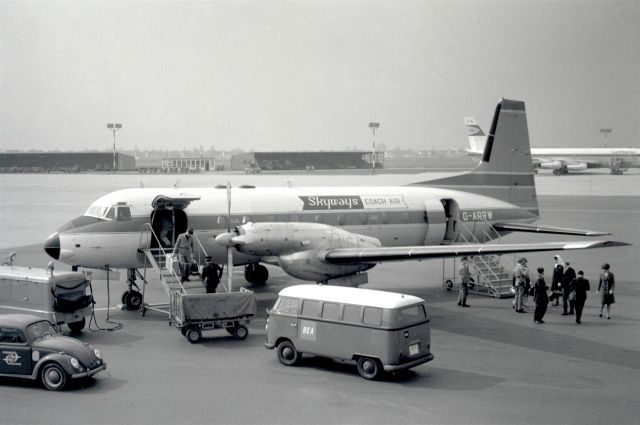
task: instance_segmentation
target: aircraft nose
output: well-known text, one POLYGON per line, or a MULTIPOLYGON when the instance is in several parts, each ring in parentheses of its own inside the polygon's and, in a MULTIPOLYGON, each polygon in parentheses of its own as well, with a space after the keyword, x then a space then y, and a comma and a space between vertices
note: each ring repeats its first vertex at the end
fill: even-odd
POLYGON ((58 233, 56 232, 47 239, 44 244, 44 249, 47 254, 54 259, 58 260, 60 256, 60 238, 58 233))

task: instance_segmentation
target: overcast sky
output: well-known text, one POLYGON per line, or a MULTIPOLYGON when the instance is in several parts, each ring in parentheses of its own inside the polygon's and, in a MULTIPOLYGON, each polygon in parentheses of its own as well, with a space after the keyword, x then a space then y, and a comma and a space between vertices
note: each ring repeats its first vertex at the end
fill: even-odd
POLYGON ((526 101, 532 147, 604 147, 600 128, 613 128, 605 143, 609 146, 640 147, 640 1, 372 1, 146 2, 54 1, 36 2, 0 0, 0 150, 37 148, 56 150, 111 149, 113 140, 105 125, 110 122, 122 123, 123 129, 116 135, 119 149, 205 148, 259 150, 315 150, 370 149, 371 141, 370 121, 380 121, 375 141, 390 148, 438 149, 466 147, 465 116, 476 116, 487 130, 497 101, 502 97, 526 101))

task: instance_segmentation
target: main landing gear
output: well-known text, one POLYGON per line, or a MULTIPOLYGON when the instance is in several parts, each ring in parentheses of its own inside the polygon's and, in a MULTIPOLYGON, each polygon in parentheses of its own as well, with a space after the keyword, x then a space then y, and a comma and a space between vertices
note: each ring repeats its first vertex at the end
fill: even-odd
POLYGON ((245 279, 250 283, 254 285, 261 286, 265 285, 268 279, 269 273, 266 267, 256 263, 251 263, 253 264, 248 264, 245 268, 245 279))
POLYGON ((142 302, 142 294, 138 291, 140 289, 136 283, 136 269, 128 269, 127 272, 128 290, 123 293, 121 299, 123 305, 125 305, 128 310, 137 310, 141 308, 142 302), (133 289, 135 286, 135 290, 133 289))

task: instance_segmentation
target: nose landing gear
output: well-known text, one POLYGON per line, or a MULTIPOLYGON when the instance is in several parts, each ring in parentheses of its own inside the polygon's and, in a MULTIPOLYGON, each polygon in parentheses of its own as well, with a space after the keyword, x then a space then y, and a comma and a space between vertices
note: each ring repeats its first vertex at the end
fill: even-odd
POLYGON ((123 293, 121 299, 123 305, 129 310, 137 310, 141 308, 142 302, 142 295, 139 290, 141 290, 136 283, 136 269, 128 269, 127 272, 128 290, 123 293), (137 288, 134 290, 133 288, 137 288))

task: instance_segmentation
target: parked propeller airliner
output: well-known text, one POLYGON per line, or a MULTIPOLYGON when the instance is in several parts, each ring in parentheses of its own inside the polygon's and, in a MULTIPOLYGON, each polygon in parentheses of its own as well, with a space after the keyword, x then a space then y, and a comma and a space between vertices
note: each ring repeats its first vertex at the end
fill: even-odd
MULTIPOLYGON (((531 148, 531 155, 534 168, 547 169, 553 170, 553 174, 559 175, 582 171, 592 168, 609 168, 611 174, 621 174, 629 168, 640 168, 640 149, 634 148, 531 148)), ((468 139, 469 147, 466 151, 469 155, 478 156, 483 155, 486 136, 475 118, 469 116, 463 120, 468 131, 468 139)))
POLYGON ((470 172, 426 182, 417 182, 406 186, 358 187, 256 188, 252 186, 204 188, 138 188, 119 190, 105 195, 91 204, 83 215, 64 225, 45 242, 45 251, 53 258, 70 265, 102 269, 129 269, 129 294, 137 294, 132 289, 134 270, 144 266, 146 250, 160 246, 170 248, 178 234, 193 226, 200 248, 218 264, 227 262, 227 249, 231 249, 234 265, 246 265, 245 278, 255 284, 264 284, 269 276, 262 263, 278 265, 291 276, 311 281, 350 284, 363 281, 364 272, 380 262, 472 255, 592 248, 627 244, 603 240, 522 244, 484 244, 507 233, 517 231, 590 236, 601 236, 607 233, 530 224, 540 217, 530 154, 525 102, 502 99, 496 107, 491 134, 485 148, 482 162, 470 172))

